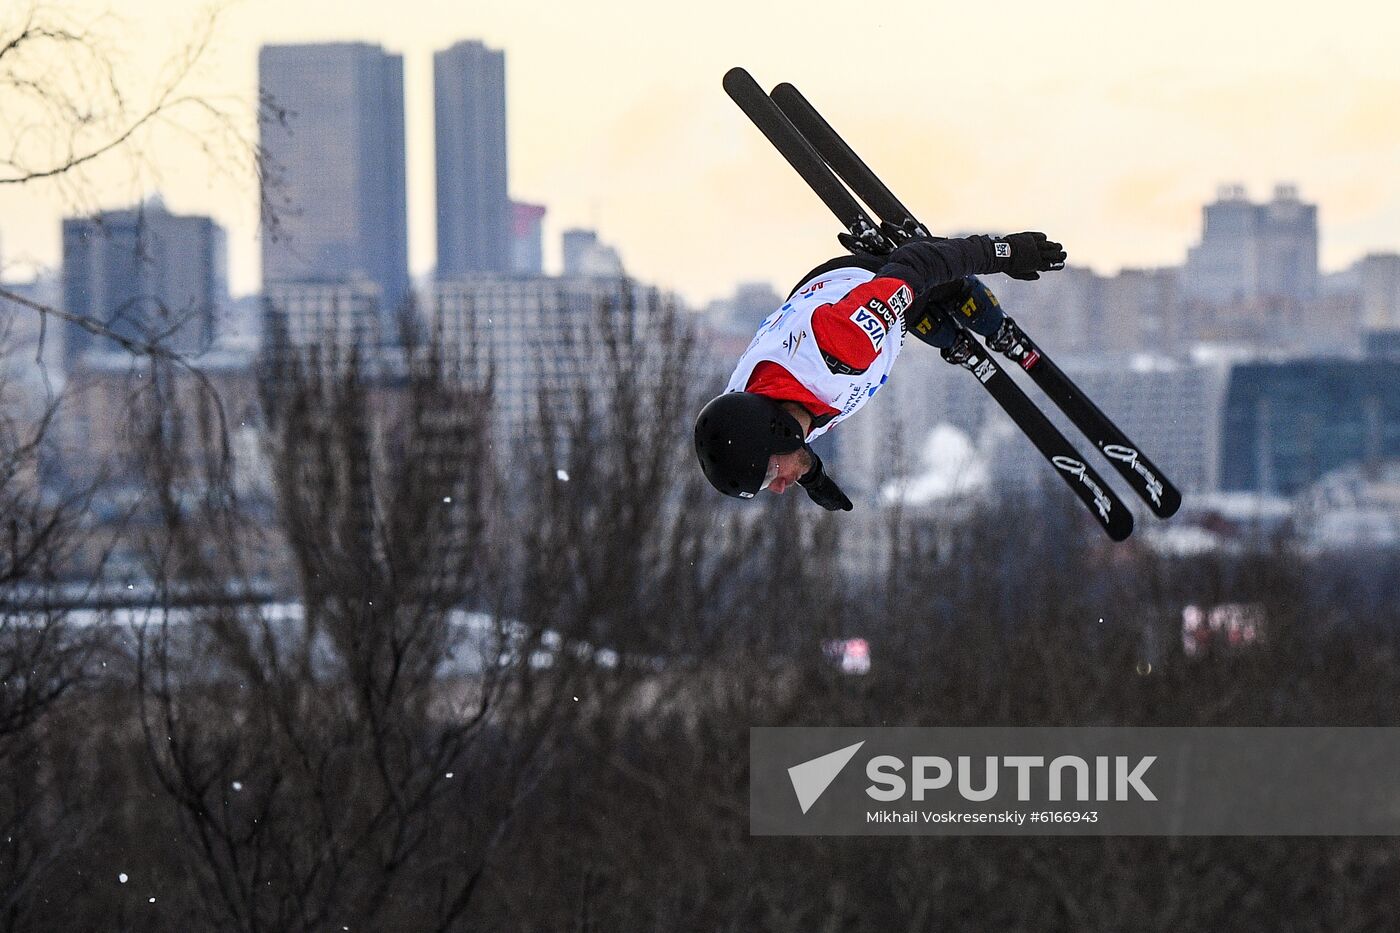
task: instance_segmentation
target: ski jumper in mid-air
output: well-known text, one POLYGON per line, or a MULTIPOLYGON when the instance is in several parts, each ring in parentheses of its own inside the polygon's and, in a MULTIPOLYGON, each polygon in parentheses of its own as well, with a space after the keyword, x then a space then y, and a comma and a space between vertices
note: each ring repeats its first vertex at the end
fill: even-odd
POLYGON ((814 502, 829 510, 851 510, 851 501, 825 471, 808 443, 860 409, 886 382, 908 331, 936 348, 950 346, 956 329, 947 316, 954 315, 977 333, 992 334, 1001 323, 1002 313, 994 296, 975 276, 999 272, 1021 279, 1037 279, 1040 272, 1063 269, 1067 253, 1042 233, 1026 232, 997 238, 981 236, 908 242, 884 256, 857 254, 828 261, 808 274, 782 307, 766 318, 734 370, 725 392, 705 405, 695 424, 695 445, 704 476, 723 494, 748 499, 765 489, 780 495, 796 482, 814 502))

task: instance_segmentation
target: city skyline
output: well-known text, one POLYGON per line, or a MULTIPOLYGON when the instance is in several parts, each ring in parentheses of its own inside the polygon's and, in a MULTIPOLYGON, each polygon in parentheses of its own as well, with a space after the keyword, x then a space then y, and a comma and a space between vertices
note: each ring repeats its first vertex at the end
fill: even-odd
MULTIPOLYGON (((1101 3, 1070 3, 1050 22, 980 21, 971 13, 896 2, 859 21, 811 7, 800 16, 727 4, 684 16, 617 2, 582 11, 543 4, 445 13, 411 0, 390 14, 369 5, 248 1, 229 9, 215 37, 216 93, 252 95, 257 50, 262 44, 360 40, 405 57, 410 266, 419 277, 433 267, 434 249, 431 54, 463 39, 506 51, 512 198, 547 205, 547 265, 556 270, 561 230, 589 226, 620 249, 630 271, 699 303, 752 279, 781 283, 835 251, 834 224, 718 89, 726 67, 746 63, 764 83, 794 80, 921 215, 950 230, 1045 229, 1068 244, 1073 262, 1100 270, 1181 264, 1198 230, 1198 211, 1221 183, 1242 181, 1256 199, 1281 182, 1295 183, 1304 199, 1322 205, 1322 269, 1342 269, 1366 254, 1400 249, 1400 182, 1388 169, 1400 152, 1400 129, 1388 118, 1400 71, 1388 49, 1390 11, 1371 11, 1366 32, 1348 28, 1347 2, 1280 21, 1255 4, 1186 4, 1157 20, 1101 3), (851 72, 810 51, 838 26, 852 47, 880 50, 892 93, 853 84, 851 72), (939 53, 948 78, 929 74, 923 34, 970 35, 939 53)), ((256 193, 213 184, 193 160, 173 146, 164 178, 142 190, 104 188, 102 208, 131 204, 158 186, 176 211, 211 214, 230 230, 231 279, 238 294, 257 286, 256 193)), ((0 225, 7 261, 56 262, 61 199, 38 188, 0 192, 0 225)), ((186 14, 181 4, 148 0, 123 7, 122 16, 155 62, 186 14)), ((104 10, 103 3, 74 0, 77 9, 104 10)))

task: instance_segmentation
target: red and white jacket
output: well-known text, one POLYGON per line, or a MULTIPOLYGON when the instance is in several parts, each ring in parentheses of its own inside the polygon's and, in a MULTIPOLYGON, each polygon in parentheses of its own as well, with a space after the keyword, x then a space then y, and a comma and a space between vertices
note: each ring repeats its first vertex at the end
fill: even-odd
POLYGON ((912 241, 899 246, 886 257, 850 256, 831 261, 813 271, 782 307, 765 320, 732 374, 726 391, 750 391, 773 399, 800 403, 815 416, 808 439, 817 437, 858 410, 883 387, 904 342, 906 313, 919 314, 936 287, 973 275, 1004 271, 1011 259, 1008 245, 977 234, 969 237, 912 241))
POLYGON ((884 386, 902 347, 906 329, 904 318, 913 301, 913 291, 905 281, 857 267, 844 265, 820 271, 802 284, 782 307, 766 318, 732 374, 726 391, 748 391, 778 400, 798 402, 814 415, 809 441, 856 412, 884 386))

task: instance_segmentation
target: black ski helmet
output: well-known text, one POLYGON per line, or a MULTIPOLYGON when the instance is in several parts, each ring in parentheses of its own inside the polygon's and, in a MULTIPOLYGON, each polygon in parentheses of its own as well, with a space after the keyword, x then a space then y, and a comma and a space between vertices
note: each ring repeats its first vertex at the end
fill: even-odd
POLYGON ((695 424, 695 446, 703 472, 711 484, 724 494, 740 498, 754 498, 763 483, 771 455, 794 452, 804 447, 805 435, 798 420, 772 399, 749 392, 731 392, 716 397, 702 409, 695 424))

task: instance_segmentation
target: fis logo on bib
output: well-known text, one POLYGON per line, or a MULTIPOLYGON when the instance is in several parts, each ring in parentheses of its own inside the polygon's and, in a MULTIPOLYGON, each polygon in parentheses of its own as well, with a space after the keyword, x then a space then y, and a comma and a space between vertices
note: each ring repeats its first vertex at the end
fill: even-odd
POLYGON ((850 318, 868 338, 876 352, 881 351, 886 334, 886 328, 882 321, 865 308, 866 307, 857 308, 850 318))
POLYGON ((808 333, 803 329, 797 334, 789 333, 782 343, 783 348, 786 350, 790 358, 795 354, 808 333))

